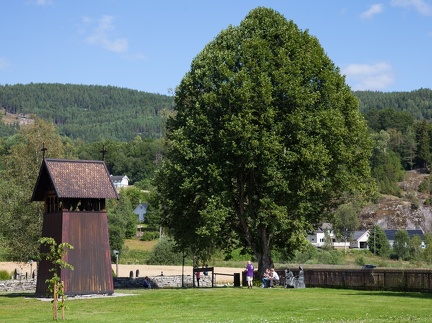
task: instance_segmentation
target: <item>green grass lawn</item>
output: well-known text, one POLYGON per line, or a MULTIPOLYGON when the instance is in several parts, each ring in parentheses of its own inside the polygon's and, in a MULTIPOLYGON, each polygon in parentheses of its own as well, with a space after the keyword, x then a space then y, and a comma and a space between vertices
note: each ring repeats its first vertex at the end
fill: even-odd
MULTIPOLYGON (((252 289, 242 288, 203 288, 199 289, 164 289, 142 290, 116 290, 116 293, 133 294, 133 296, 72 300, 67 300, 66 321, 73 322, 238 322, 432 322, 432 311, 431 306, 432 294, 420 293, 385 292, 311 288, 303 289, 286 289, 280 288, 266 289, 256 288, 252 289)), ((51 303, 34 299, 33 294, 4 293, 0 295, 0 322, 43 322, 52 321, 51 303)))

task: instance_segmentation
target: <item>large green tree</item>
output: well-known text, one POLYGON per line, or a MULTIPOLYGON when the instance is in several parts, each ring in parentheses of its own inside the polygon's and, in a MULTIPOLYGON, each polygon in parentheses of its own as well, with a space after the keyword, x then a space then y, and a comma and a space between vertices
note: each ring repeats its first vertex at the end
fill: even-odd
POLYGON ((395 235, 393 247, 393 250, 395 254, 398 258, 402 260, 406 260, 409 259, 410 255, 410 238, 408 232, 405 230, 398 230, 395 235))
POLYGON ((39 202, 30 202, 44 154, 41 150, 42 146, 46 147, 45 157, 56 158, 63 158, 65 145, 53 124, 37 118, 34 123, 22 127, 8 148, 8 152, 3 158, 5 169, 1 172, 3 188, 0 193, 0 236, 4 236, 8 259, 20 262, 24 262, 37 257, 42 226, 43 214, 43 204, 39 202))
POLYGON ((419 235, 415 235, 410 239, 409 244, 409 259, 414 261, 418 261, 422 259, 421 258, 423 251, 422 244, 422 240, 420 236, 419 235))
POLYGON ((425 244, 424 255, 424 259, 427 263, 432 264, 432 233, 429 233, 425 234, 425 244))
POLYGON ((371 160, 372 175, 376 180, 381 193, 397 195, 400 189, 397 183, 403 179, 405 173, 402 167, 400 157, 395 152, 390 149, 388 144, 390 137, 387 131, 381 130, 379 134, 373 134, 371 136, 375 143, 371 160))
POLYGON ((135 235, 137 228, 137 216, 133 212, 134 209, 126 193, 126 188, 119 191, 119 200, 108 200, 107 205, 108 228, 109 232, 109 241, 111 250, 117 250, 122 253, 124 240, 131 238, 135 235))
POLYGON ((416 123, 415 126, 416 136, 417 148, 416 157, 416 162, 419 167, 427 168, 431 161, 431 138, 430 134, 431 130, 431 125, 425 120, 416 123))
POLYGON ((258 261, 260 271, 272 264, 271 253, 277 249, 289 256, 304 243, 305 231, 320 221, 323 215, 344 192, 356 189, 361 193, 365 190, 364 182, 368 180, 371 145, 367 138, 365 123, 358 110, 358 102, 351 92, 339 70, 326 55, 318 40, 273 10, 261 7, 251 11, 238 27, 231 26, 224 30, 198 54, 176 91, 175 100, 175 117, 169 119, 167 124, 168 154, 156 180, 162 223, 169 228, 181 250, 191 248, 198 255, 216 246, 229 250, 239 245, 252 252, 258 261))
POLYGON ((354 232, 359 225, 359 214, 361 209, 360 204, 356 201, 350 202, 339 206, 334 213, 334 220, 335 218, 334 224, 335 230, 338 235, 344 238, 349 242, 354 232))
POLYGON ((368 240, 368 246, 370 251, 378 256, 387 257, 390 255, 391 249, 389 241, 383 229, 376 225, 370 231, 369 237, 368 240))

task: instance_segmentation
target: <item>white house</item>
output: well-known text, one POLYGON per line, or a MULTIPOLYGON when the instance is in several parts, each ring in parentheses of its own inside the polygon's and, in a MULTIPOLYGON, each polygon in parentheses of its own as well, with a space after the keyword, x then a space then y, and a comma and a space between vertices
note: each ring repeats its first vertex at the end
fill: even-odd
POLYGON ((354 231, 349 247, 352 248, 360 249, 364 249, 368 248, 369 230, 364 230, 360 231, 354 231))
POLYGON ((336 242, 336 238, 332 225, 329 223, 324 223, 312 233, 307 236, 307 240, 313 245, 317 247, 323 247, 325 244, 325 235, 327 231, 333 244, 336 242))
POLYGON ((115 187, 116 188, 120 188, 127 187, 128 185, 129 179, 126 175, 120 176, 116 176, 110 175, 112 181, 115 187))
POLYGON ((145 217, 146 211, 148 207, 148 203, 139 203, 139 205, 134 209, 133 213, 137 215, 138 217, 138 222, 142 223, 145 221, 145 217))

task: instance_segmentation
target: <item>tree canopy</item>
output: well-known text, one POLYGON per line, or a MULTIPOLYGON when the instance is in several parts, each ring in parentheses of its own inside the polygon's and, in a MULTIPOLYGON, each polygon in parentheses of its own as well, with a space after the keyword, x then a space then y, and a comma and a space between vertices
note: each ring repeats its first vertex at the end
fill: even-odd
POLYGON ((358 214, 359 214, 361 209, 359 204, 356 200, 355 201, 340 205, 336 210, 334 215, 335 230, 338 236, 344 237, 345 239, 349 239, 352 235, 354 231, 358 228, 359 224, 358 214))
POLYGON ((390 244, 384 230, 375 224, 370 234, 368 240, 368 244, 369 250, 375 254, 383 257, 387 257, 390 255, 391 249, 390 244))
MULTIPOLYGON (((393 251, 398 258, 398 259, 405 260, 409 259, 410 255, 410 238, 408 232, 405 230, 398 230, 395 235, 393 246, 393 251)), ((421 243, 421 239, 419 244, 418 247, 420 247, 421 243)))
POLYGON ((1 182, 3 187, 0 193, 0 237, 5 236, 5 245, 8 252, 8 259, 19 262, 23 262, 37 258, 39 245, 38 241, 42 233, 43 204, 39 202, 30 202, 32 193, 39 171, 43 156, 41 150, 43 143, 51 148, 46 151, 46 157, 53 157, 60 158, 64 157, 64 151, 61 139, 54 126, 40 119, 36 119, 35 123, 22 127, 17 135, 16 142, 9 150, 9 154, 2 158, 7 168, 1 172, 2 178, 1 182))
POLYGON ((237 27, 230 26, 224 30, 200 52, 192 62, 190 71, 184 77, 175 94, 175 117, 169 118, 167 126, 168 153, 155 182, 162 220, 176 240, 178 247, 183 250, 191 249, 198 255, 215 246, 228 249, 239 246, 252 252, 258 261, 260 271, 272 264, 271 252, 278 249, 288 256, 303 245, 306 231, 321 220, 324 214, 339 202, 342 192, 365 192, 370 171, 369 166, 371 143, 367 138, 366 125, 358 109, 358 103, 337 68, 325 53, 318 40, 273 10, 261 7, 251 11, 237 27))

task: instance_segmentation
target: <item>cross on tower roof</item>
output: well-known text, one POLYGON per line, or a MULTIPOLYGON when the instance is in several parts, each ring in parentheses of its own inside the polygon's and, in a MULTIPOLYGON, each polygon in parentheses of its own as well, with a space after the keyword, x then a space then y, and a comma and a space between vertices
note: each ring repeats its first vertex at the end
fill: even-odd
POLYGON ((105 153, 108 151, 105 149, 105 145, 104 144, 101 151, 100 151, 102 154, 102 159, 103 161, 105 157, 105 153))
POLYGON ((47 149, 44 144, 44 143, 43 141, 43 146, 41 150, 43 155, 43 160, 45 157, 45 153, 47 150, 47 149))

